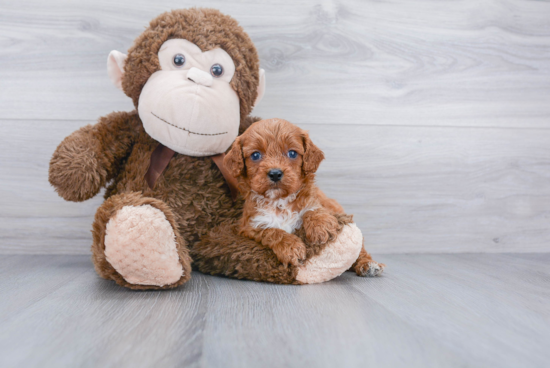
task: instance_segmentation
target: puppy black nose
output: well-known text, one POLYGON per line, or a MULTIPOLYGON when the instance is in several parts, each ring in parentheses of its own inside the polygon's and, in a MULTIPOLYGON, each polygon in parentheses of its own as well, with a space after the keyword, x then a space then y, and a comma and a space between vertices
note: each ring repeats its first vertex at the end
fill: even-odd
POLYGON ((273 169, 268 172, 269 179, 270 178, 272 182, 277 182, 281 180, 283 176, 283 171, 279 169, 273 169))

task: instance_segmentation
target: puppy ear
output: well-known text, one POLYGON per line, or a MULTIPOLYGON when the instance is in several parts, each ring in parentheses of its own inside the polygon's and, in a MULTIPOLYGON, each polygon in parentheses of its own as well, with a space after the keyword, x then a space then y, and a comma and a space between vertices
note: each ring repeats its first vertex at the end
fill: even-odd
POLYGON ((316 172, 321 162, 324 158, 324 154, 311 140, 307 132, 303 132, 304 149, 303 162, 302 167, 305 174, 311 174, 316 172))
POLYGON ((240 141, 240 137, 237 137, 232 146, 230 151, 225 155, 223 163, 224 165, 234 177, 240 177, 244 172, 244 164, 242 150, 242 145, 240 141))

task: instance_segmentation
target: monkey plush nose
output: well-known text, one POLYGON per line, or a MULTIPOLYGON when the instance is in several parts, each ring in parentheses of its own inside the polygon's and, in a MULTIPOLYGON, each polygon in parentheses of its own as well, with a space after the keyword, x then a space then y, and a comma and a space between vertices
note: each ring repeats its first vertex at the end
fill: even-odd
POLYGON ((268 173, 269 178, 274 182, 277 182, 281 180, 283 176, 283 171, 279 169, 271 169, 268 173))
POLYGON ((213 82, 213 77, 208 73, 202 70, 195 67, 191 67, 187 73, 187 78, 197 84, 205 86, 211 86, 213 82))

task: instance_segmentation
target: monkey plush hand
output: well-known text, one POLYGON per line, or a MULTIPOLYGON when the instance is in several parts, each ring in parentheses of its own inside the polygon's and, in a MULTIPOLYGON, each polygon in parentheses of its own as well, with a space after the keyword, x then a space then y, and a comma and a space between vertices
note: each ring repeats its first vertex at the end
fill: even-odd
POLYGON ((49 180, 60 196, 69 201, 84 201, 96 195, 105 186, 105 201, 97 211, 93 227, 93 262, 99 275, 131 289, 173 288, 184 283, 191 277, 191 262, 200 271, 233 277, 281 283, 304 283, 325 281, 338 275, 351 266, 362 247, 360 230, 345 217, 339 218, 339 235, 309 254, 304 265, 285 267, 279 263, 271 250, 236 234, 233 224, 242 214, 242 199, 232 200, 228 186, 216 159, 228 149, 235 138, 257 119, 249 116, 253 107, 261 98, 265 89, 265 79, 254 44, 235 20, 212 9, 189 9, 167 12, 154 19, 129 50, 127 56, 114 50, 108 57, 108 73, 114 84, 133 100, 136 111, 113 113, 99 119, 98 124, 86 126, 68 136, 57 148, 50 162, 49 180))

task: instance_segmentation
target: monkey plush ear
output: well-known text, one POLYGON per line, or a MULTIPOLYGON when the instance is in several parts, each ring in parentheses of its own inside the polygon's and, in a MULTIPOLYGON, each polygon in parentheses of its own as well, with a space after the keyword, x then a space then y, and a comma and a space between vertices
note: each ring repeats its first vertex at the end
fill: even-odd
POLYGON ((109 54, 107 62, 107 68, 108 74, 111 80, 116 87, 122 90, 122 79, 124 72, 124 67, 127 57, 127 55, 113 49, 109 54))
POLYGON ((232 146, 230 151, 225 155, 223 163, 225 168, 227 168, 231 174, 235 177, 241 176, 244 172, 244 164, 242 150, 242 146, 240 141, 240 137, 237 137, 232 146))
POLYGON ((303 135, 304 147, 304 151, 302 168, 305 174, 311 174, 316 172, 321 162, 324 158, 324 154, 311 140, 307 132, 304 132, 303 135))
POLYGON ((260 68, 259 71, 259 83, 257 91, 257 95, 256 99, 254 103, 254 107, 257 106, 263 97, 265 92, 266 85, 265 70, 260 68))

